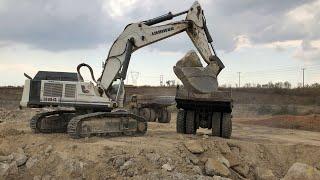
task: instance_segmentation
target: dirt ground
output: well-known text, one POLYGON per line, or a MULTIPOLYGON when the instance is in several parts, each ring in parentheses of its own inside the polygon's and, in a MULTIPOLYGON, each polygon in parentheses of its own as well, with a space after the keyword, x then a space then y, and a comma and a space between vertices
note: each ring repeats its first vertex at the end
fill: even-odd
MULTIPOLYGON (((261 168, 266 172, 271 172, 273 179, 283 178, 293 163, 300 162, 320 169, 320 132, 315 132, 283 129, 244 123, 243 119, 234 118, 232 139, 224 139, 210 136, 210 130, 201 130, 195 135, 185 135, 177 134, 175 130, 175 114, 172 114, 172 119, 169 124, 149 123, 148 131, 146 135, 139 137, 116 137, 112 138, 94 137, 76 140, 72 139, 66 134, 34 134, 30 131, 28 121, 36 112, 36 110, 16 110, 0 109, 0 162, 2 157, 10 157, 11 153, 15 157, 20 153, 26 157, 19 166, 8 170, 0 179, 129 179, 213 179, 207 169, 209 159, 222 159, 221 163, 227 159, 227 175, 220 175, 233 179, 263 179, 266 175, 261 175, 261 168)), ((0 163, 0 173, 2 168, 5 163, 0 163)), ((19 159, 14 158, 17 163, 19 159)), ((213 176, 216 180, 218 176, 213 176)))
POLYGON ((238 121, 239 122, 247 124, 264 126, 282 128, 289 129, 293 129, 304 130, 320 132, 320 114, 312 114, 308 115, 303 115, 305 116, 299 115, 283 115, 271 116, 256 118, 239 118, 238 121))

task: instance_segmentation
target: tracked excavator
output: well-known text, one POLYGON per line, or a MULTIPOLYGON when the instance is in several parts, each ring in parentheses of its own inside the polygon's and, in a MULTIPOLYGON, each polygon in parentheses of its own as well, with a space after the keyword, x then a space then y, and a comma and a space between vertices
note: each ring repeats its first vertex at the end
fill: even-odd
POLYGON ((175 14, 170 12, 162 16, 140 22, 128 24, 112 45, 103 67, 103 71, 101 77, 96 80, 93 74, 93 70, 89 65, 82 63, 77 68, 77 73, 39 71, 33 79, 25 73, 26 79, 20 104, 21 107, 41 108, 42 107, 71 107, 71 110, 59 110, 40 113, 31 118, 30 126, 34 133, 45 133, 66 132, 73 138, 81 138, 96 135, 100 136, 141 135, 145 134, 147 130, 147 121, 140 116, 133 114, 122 109, 125 94, 124 85, 131 56, 134 51, 151 44, 183 32, 186 32, 205 62, 210 65, 212 74, 216 78, 219 73, 224 67, 221 61, 215 54, 212 44, 212 39, 209 33, 203 11, 199 3, 196 1, 191 8, 186 11, 175 14), (85 82, 80 71, 84 67, 89 69, 93 82, 85 82), (185 20, 181 20, 165 24, 165 22, 186 14, 185 20))

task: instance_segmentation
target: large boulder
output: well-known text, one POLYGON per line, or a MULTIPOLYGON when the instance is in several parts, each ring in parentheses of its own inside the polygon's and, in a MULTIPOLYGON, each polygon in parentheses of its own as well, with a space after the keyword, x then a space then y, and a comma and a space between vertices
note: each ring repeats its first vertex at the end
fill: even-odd
POLYGON ((236 153, 228 152, 230 153, 226 153, 224 156, 229 162, 230 163, 230 167, 233 167, 238 165, 242 162, 241 161, 240 157, 235 154, 236 153))
POLYGON ((217 78, 218 70, 216 64, 212 63, 205 67, 203 67, 201 62, 198 56, 195 51, 189 51, 183 58, 176 63, 176 66, 173 67, 174 72, 179 79, 180 79, 184 86, 187 90, 196 93, 210 93, 217 90, 218 86, 217 78))
POLYGON ((10 155, 6 156, 0 156, 0 162, 10 162, 14 159, 13 155, 10 155))
POLYGON ((233 170, 238 173, 242 176, 247 178, 249 175, 249 173, 250 169, 248 165, 244 164, 242 164, 232 167, 233 170))
POLYGON ((320 171, 313 167, 306 164, 301 163, 297 162, 298 163, 294 163, 289 169, 287 173, 283 179, 284 180, 319 180, 320 178, 320 171))
POLYGON ((209 158, 208 159, 205 165, 205 171, 207 175, 212 176, 216 175, 220 176, 227 177, 231 174, 230 173, 229 169, 218 160, 217 159, 209 158))
POLYGON ((190 141, 188 141, 184 143, 185 146, 191 153, 196 154, 200 154, 204 152, 204 148, 203 147, 198 141, 192 140, 190 141))
POLYGON ((12 153, 12 155, 13 155, 15 160, 18 167, 24 165, 28 159, 28 157, 23 153, 12 153))

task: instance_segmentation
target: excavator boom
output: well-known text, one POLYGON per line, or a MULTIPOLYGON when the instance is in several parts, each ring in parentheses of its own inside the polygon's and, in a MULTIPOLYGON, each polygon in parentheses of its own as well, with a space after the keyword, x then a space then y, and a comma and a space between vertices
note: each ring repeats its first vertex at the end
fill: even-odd
POLYGON ((107 91, 115 80, 120 79, 122 82, 126 77, 127 71, 132 53, 140 48, 170 37, 182 32, 186 31, 195 46, 205 62, 213 67, 215 76, 224 68, 224 65, 216 55, 214 49, 208 44, 212 43, 212 39, 207 27, 202 8, 198 2, 195 2, 189 10, 174 15, 171 13, 150 20, 129 24, 124 30, 113 44, 109 52, 108 57, 106 60, 103 72, 98 81, 98 86, 107 91), (173 19, 174 17, 182 15, 187 13, 186 19, 162 25, 154 26, 159 23, 173 19))

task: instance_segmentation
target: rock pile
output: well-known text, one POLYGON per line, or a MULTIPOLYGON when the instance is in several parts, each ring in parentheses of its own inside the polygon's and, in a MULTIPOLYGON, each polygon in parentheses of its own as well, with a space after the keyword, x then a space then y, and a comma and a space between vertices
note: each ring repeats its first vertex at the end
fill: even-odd
POLYGON ((25 154, 23 149, 19 148, 18 151, 13 153, 9 155, 4 156, 0 156, 0 177, 8 177, 17 175, 19 171, 18 168, 25 165, 28 159, 27 155, 25 154))

